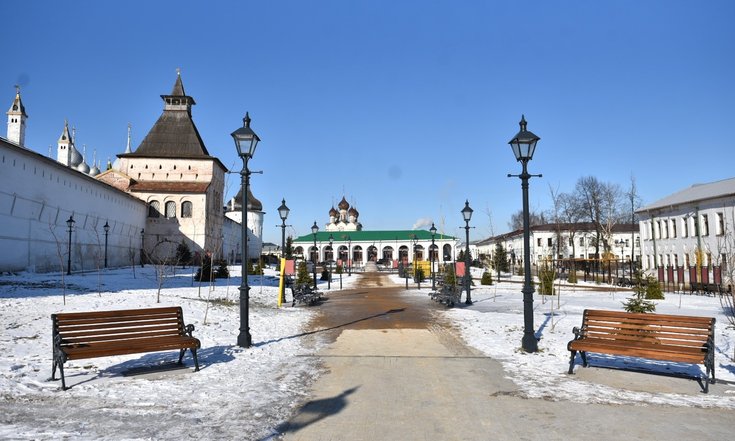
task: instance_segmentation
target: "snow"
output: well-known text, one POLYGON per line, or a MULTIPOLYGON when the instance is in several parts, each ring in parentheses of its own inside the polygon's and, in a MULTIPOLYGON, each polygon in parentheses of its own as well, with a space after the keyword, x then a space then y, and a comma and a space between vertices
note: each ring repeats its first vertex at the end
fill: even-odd
MULTIPOLYGON (((181 269, 165 278, 158 303, 154 267, 107 270, 66 276, 66 299, 59 274, 30 274, 0 275, 0 439, 164 439, 197 437, 205 433, 212 439, 268 439, 308 396, 310 385, 325 371, 315 353, 326 343, 319 336, 306 334, 317 309, 306 307, 277 306, 277 278, 271 269, 262 276, 250 276, 250 326, 254 346, 246 350, 235 346, 240 321, 238 304, 239 268, 231 267, 233 278, 219 280, 213 285, 193 283, 192 269, 181 269), (71 361, 64 364, 69 391, 60 391, 60 381, 49 382, 51 366, 51 313, 156 307, 163 305, 182 306, 186 323, 195 324, 194 336, 201 340, 200 372, 193 372, 193 362, 188 352, 184 359, 186 367, 169 370, 178 353, 154 353, 71 361)), ((635 392, 587 382, 574 375, 567 375, 569 356, 566 345, 585 308, 618 309, 629 293, 584 290, 585 283, 562 289, 559 307, 555 298, 553 304, 535 295, 535 324, 540 337, 538 354, 525 354, 519 349, 524 323, 519 278, 487 287, 477 286, 472 291, 474 306, 436 310, 439 315, 450 321, 469 345, 502 362, 507 374, 527 397, 593 403, 658 404, 735 409, 735 372, 731 358, 735 344, 735 336, 716 297, 667 295, 667 299, 657 302, 657 312, 717 317, 716 372, 725 394, 672 394, 635 392)), ((696 366, 660 363, 655 369, 671 369, 691 375, 700 372, 696 366)), ((654 366, 644 361, 615 358, 607 363, 646 369, 654 366)), ((428 298, 426 285, 421 291, 412 288, 404 293, 428 298)), ((359 277, 343 277, 343 288, 348 289, 359 277)), ((339 289, 339 280, 333 280, 332 291, 339 289)), ((402 286, 405 280, 392 276, 402 286)), ((320 289, 326 290, 326 282, 320 282, 320 289)))
MULTIPOLYGON (((514 277, 512 284, 507 275, 500 282, 489 286, 478 285, 481 272, 473 273, 477 286, 473 286, 471 293, 473 306, 461 305, 441 311, 440 316, 450 322, 468 344, 502 363, 508 377, 515 382, 527 397, 590 403, 629 404, 663 404, 673 406, 713 407, 735 409, 735 367, 731 358, 735 349, 735 331, 729 322, 717 297, 667 293, 664 300, 656 301, 656 313, 716 317, 715 354, 715 371, 719 386, 726 388, 724 396, 698 393, 699 387, 692 382, 692 394, 646 393, 626 390, 580 380, 576 375, 568 375, 570 354, 566 345, 573 337, 572 328, 581 326, 584 309, 624 310, 621 303, 633 294, 631 290, 604 292, 592 283, 562 286, 560 299, 534 294, 534 324, 539 343, 539 353, 527 355, 521 348, 523 329, 522 277, 514 277)), ((695 376, 704 375, 704 366, 655 361, 624 357, 607 357, 596 354, 592 360, 607 367, 623 367, 627 369, 670 373, 676 375, 695 376)), ((428 291, 409 290, 411 295, 428 297, 428 291)), ((405 283, 404 279, 393 276, 395 283, 405 283)), ((578 356, 575 371, 582 367, 578 356)))

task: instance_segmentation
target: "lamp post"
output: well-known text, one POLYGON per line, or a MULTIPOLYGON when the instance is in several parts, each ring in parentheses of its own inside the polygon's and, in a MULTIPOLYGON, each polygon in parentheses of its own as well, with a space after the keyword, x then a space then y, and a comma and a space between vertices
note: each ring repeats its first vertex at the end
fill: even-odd
POLYGON ((316 268, 318 257, 318 251, 316 241, 317 234, 319 230, 316 220, 311 228, 313 236, 314 244, 314 250, 311 255, 312 259, 313 267, 313 276, 314 290, 317 290, 317 285, 316 268))
POLYGON ((108 268, 108 235, 110 228, 110 227, 107 221, 106 220, 105 226, 104 224, 103 228, 105 235, 105 241, 104 260, 104 268, 108 268))
POLYGON ((348 276, 351 276, 352 251, 351 246, 351 239, 350 235, 347 235, 348 247, 348 276))
POLYGON ((68 250, 67 271, 67 275, 71 275, 71 245, 73 228, 75 221, 72 214, 70 217, 66 222, 68 229, 68 250))
POLYGON ((260 139, 250 127, 251 119, 247 111, 243 121, 243 125, 231 134, 235 143, 238 155, 242 159, 243 165, 241 172, 241 192, 242 196, 241 213, 241 284, 239 288, 240 296, 240 326, 237 341, 237 345, 244 348, 250 348, 252 341, 249 325, 249 289, 247 267, 248 258, 247 239, 247 213, 250 172, 248 168, 248 162, 253 156, 260 139))
POLYGON ((141 229, 141 233, 140 231, 141 237, 141 242, 140 257, 140 261, 141 267, 144 267, 144 229, 141 229))
POLYGON ((329 239, 329 241, 330 259, 324 259, 327 260, 328 270, 328 290, 331 290, 331 280, 332 276, 331 271, 331 261, 333 258, 333 243, 334 239, 332 234, 330 234, 329 239))
POLYGON ((418 288, 420 291, 420 285, 421 279, 420 275, 418 271, 418 262, 417 257, 418 253, 418 237, 415 233, 413 236, 413 264, 412 264, 414 276, 415 281, 418 283, 418 288))
POLYGON ((509 143, 518 162, 522 162, 522 172, 518 175, 508 174, 508 177, 517 177, 521 179, 523 199, 523 249, 524 271, 524 285, 522 290, 524 306, 524 334, 522 340, 522 347, 525 352, 538 352, 538 347, 534 329, 533 306, 533 297, 534 289, 531 282, 530 246, 529 207, 528 195, 529 181, 531 177, 541 177, 542 175, 532 175, 528 173, 527 164, 532 159, 539 137, 527 130, 527 123, 523 115, 519 124, 521 129, 509 143))
POLYGON ((435 237, 437 230, 434 223, 432 223, 432 226, 429 231, 431 232, 432 239, 432 243, 430 253, 431 274, 432 282, 432 290, 435 290, 435 280, 434 261, 435 237))
MULTIPOLYGON (((290 211, 290 210, 285 203, 285 199, 282 199, 282 203, 277 210, 282 221, 281 227, 282 231, 282 237, 281 258, 285 259, 286 256, 285 239, 286 220, 290 211)), ((281 294, 281 304, 285 303, 285 288, 281 294)))
POLYGON ((466 290, 466 305, 472 305, 471 294, 471 278, 470 267, 471 259, 470 255, 469 238, 469 232, 470 228, 469 223, 471 219, 473 211, 469 205, 468 200, 466 200, 465 207, 461 211, 464 220, 466 224, 465 228, 466 232, 465 268, 466 290))

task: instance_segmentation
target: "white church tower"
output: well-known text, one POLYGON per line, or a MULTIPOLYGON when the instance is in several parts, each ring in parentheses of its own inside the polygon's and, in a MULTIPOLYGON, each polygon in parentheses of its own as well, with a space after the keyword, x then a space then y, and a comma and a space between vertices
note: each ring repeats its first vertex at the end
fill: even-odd
POLYGON ((72 144, 73 146, 71 136, 69 130, 68 121, 65 121, 64 128, 60 137, 57 142, 57 161, 67 166, 70 166, 71 162, 72 144))
POLYGON ((8 116, 7 137, 9 141, 13 142, 22 147, 24 147, 26 119, 28 118, 21 100, 20 93, 20 87, 16 85, 16 96, 8 112, 6 112, 8 116))

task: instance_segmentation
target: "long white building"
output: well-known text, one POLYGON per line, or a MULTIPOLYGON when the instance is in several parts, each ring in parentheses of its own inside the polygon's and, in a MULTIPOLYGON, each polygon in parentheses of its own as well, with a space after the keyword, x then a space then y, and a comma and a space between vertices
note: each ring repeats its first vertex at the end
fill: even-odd
POLYGON ((662 272, 667 269, 666 281, 669 277, 668 268, 682 270, 683 279, 680 283, 689 283, 692 275, 691 268, 697 268, 697 282, 702 280, 702 267, 709 281, 714 279, 713 268, 718 267, 726 273, 735 253, 733 238, 735 230, 735 177, 710 183, 693 185, 654 202, 638 210, 642 240, 643 267, 648 273, 662 277, 662 272))

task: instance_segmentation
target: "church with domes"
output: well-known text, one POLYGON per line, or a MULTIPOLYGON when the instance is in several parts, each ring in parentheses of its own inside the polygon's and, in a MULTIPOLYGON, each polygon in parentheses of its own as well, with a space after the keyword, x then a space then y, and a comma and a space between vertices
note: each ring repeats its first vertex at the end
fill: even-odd
POLYGON ((329 210, 329 222, 325 227, 326 231, 362 231, 362 224, 358 221, 359 213, 355 207, 350 205, 344 196, 338 205, 338 210, 333 207, 329 210))

